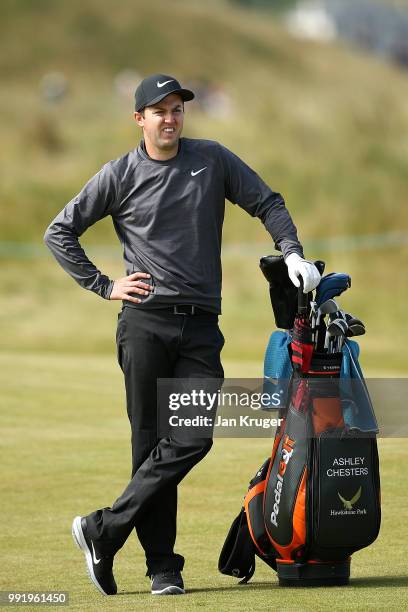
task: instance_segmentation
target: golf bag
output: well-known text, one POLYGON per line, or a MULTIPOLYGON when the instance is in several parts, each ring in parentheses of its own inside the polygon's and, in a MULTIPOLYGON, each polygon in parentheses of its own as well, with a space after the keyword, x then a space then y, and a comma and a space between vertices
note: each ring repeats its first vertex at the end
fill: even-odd
POLYGON ((317 352, 312 345, 305 351, 309 298, 299 291, 299 301, 291 332, 274 332, 287 340, 282 344, 292 368, 284 402, 279 411, 280 424, 276 431, 271 456, 265 461, 251 481, 241 511, 233 523, 219 558, 219 572, 241 578, 241 583, 247 582, 255 571, 255 557, 260 558, 276 571, 281 586, 340 585, 349 583, 351 553, 370 545, 377 537, 380 526, 380 482, 376 436, 378 429, 371 403, 357 360, 356 342, 347 340, 341 352, 317 352), (350 358, 358 371, 357 390, 350 389, 350 358))

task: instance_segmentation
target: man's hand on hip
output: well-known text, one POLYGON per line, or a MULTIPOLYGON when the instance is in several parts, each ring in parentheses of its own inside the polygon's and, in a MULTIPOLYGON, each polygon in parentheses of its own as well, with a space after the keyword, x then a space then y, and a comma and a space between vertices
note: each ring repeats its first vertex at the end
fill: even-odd
POLYGON ((296 287, 300 286, 299 276, 301 276, 303 283, 303 292, 307 293, 316 288, 320 281, 321 276, 317 268, 313 263, 302 258, 296 253, 292 253, 284 260, 288 268, 288 274, 291 280, 296 287))
POLYGON ((145 279, 150 278, 150 274, 142 272, 137 272, 128 276, 115 280, 109 300, 125 300, 137 303, 143 302, 142 300, 133 296, 132 294, 137 294, 145 296, 149 295, 153 287, 142 280, 145 279))

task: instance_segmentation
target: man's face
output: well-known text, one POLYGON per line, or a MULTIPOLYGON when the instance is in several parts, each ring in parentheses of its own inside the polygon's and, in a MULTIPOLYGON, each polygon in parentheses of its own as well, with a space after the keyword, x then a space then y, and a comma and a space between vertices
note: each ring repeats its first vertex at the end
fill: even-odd
POLYGON ((147 151, 170 152, 178 150, 178 142, 183 128, 184 114, 183 99, 177 94, 170 94, 156 104, 145 108, 143 113, 135 112, 135 119, 139 126, 143 128, 143 133, 147 151))

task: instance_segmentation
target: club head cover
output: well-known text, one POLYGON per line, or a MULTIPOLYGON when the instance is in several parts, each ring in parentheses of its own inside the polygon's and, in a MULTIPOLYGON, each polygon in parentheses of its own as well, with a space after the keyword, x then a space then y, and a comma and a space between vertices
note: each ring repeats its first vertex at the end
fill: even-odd
POLYGON ((317 288, 315 300, 317 305, 318 306, 330 299, 335 297, 341 294, 351 286, 351 278, 348 274, 342 273, 330 273, 322 278, 317 288))
MULTIPOLYGON (((297 311, 298 290, 293 284, 288 275, 288 270, 283 256, 268 255, 260 258, 260 268, 269 284, 269 289, 272 308, 274 313, 275 323, 278 328, 287 329, 292 329, 297 311)), ((321 275, 324 271, 325 263, 319 259, 315 264, 321 275)))

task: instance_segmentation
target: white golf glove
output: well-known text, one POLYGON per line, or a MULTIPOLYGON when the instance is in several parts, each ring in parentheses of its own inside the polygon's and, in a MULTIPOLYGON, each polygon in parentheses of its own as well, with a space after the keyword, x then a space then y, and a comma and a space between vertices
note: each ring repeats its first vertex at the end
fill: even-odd
POLYGON ((284 260, 288 268, 288 274, 291 280, 296 287, 300 287, 300 282, 298 278, 301 275, 303 282, 303 292, 307 293, 316 288, 320 281, 321 276, 317 268, 313 263, 302 258, 296 253, 292 253, 284 260))

